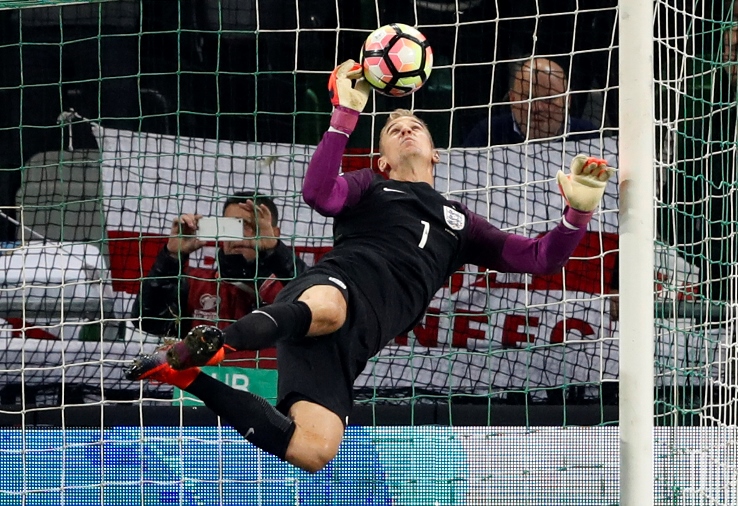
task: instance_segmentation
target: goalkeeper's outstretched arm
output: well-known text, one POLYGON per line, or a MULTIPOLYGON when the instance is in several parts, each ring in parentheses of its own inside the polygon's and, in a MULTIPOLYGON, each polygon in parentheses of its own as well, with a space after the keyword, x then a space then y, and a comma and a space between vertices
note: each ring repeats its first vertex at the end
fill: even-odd
POLYGON ((607 182, 615 171, 603 160, 577 155, 571 163, 569 175, 559 171, 557 178, 561 192, 567 204, 560 223, 542 237, 532 238, 501 231, 476 214, 470 212, 470 240, 464 252, 463 256, 467 262, 501 272, 511 272, 537 274, 551 274, 561 269, 566 263, 583 237, 594 210, 601 201, 607 182))
POLYGON ((336 216, 345 208, 357 202, 371 181, 372 175, 370 170, 350 174, 345 177, 340 177, 340 165, 347 142, 358 121, 360 113, 366 105, 370 88, 367 82, 363 79, 361 71, 353 60, 348 60, 336 68, 331 75, 328 86, 334 110, 331 117, 330 128, 323 137, 308 167, 303 185, 303 198, 307 204, 324 216, 336 216))

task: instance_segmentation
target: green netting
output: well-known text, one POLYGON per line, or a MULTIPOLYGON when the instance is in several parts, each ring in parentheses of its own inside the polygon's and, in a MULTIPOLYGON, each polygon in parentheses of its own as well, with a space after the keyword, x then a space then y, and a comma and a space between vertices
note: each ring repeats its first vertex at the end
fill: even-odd
POLYGON ((107 2, 116 0, 14 0, 5 0, 0 3, 0 9, 14 9, 34 7, 39 7, 58 6, 76 4, 89 4, 107 2))
MULTIPOLYGON (((610 135, 617 119, 607 82, 614 78, 611 41, 603 32, 587 41, 594 53, 572 53, 560 34, 575 40, 575 17, 613 27, 614 11, 553 13, 536 29, 547 35, 539 44, 517 32, 533 28, 533 11, 506 10, 478 2, 464 15, 438 5, 394 6, 364 2, 348 5, 305 0, 280 6, 273 2, 163 2, 147 0, 123 0, 112 2, 5 12, 0 20, 0 56, 5 64, 0 89, 8 106, 0 130, 5 149, 0 165, 6 184, 2 230, 10 250, 25 255, 26 241, 66 241, 98 250, 110 281, 100 302, 78 302, 81 313, 52 314, 41 332, 57 338, 62 327, 71 342, 118 338, 138 343, 123 348, 121 358, 135 356, 143 343, 184 332, 199 318, 182 303, 164 315, 153 333, 130 311, 169 232, 170 221, 183 211, 217 215, 229 193, 255 187, 275 197, 288 243, 312 264, 330 245, 330 224, 304 206, 299 195, 304 167, 327 125, 331 108, 325 88, 328 74, 340 60, 357 56, 365 36, 379 24, 399 19, 420 27, 435 47, 435 69, 423 91, 403 100, 375 95, 351 140, 345 161, 347 171, 375 163, 377 134, 390 110, 404 106, 419 111, 433 132, 438 147, 450 150, 438 176, 438 189, 460 196, 464 203, 503 228, 525 234, 540 234, 557 221, 560 211, 551 175, 577 151, 596 153, 617 163, 616 142, 610 135), (589 131, 581 142, 523 143, 465 153, 459 151, 475 128, 485 127, 490 116, 506 111, 508 67, 477 51, 498 30, 499 61, 519 60, 524 53, 551 54, 571 73, 570 115, 587 118, 589 131), (496 188, 504 189, 505 200, 498 199, 496 188), (458 17, 459 29, 447 22, 458 17)), ((613 184, 597 225, 565 277, 574 298, 562 297, 563 277, 512 280, 470 270, 455 275, 437 296, 426 319, 408 336, 402 336, 367 372, 356 393, 362 406, 403 404, 413 414, 415 403, 442 404, 455 424, 450 403, 473 403, 489 421, 493 404, 590 405, 588 420, 609 421, 616 397, 616 320, 610 316, 610 295, 615 288, 616 196, 613 184)), ((48 303, 43 295, 29 307, 18 290, 9 292, 21 332, 46 316, 48 303)), ((217 254, 212 248, 191 262, 208 269, 217 254)), ((174 271, 179 288, 189 287, 198 275, 174 271)), ((116 379, 99 387, 128 391, 139 388, 116 379)), ((274 356, 249 358, 251 364, 274 364, 274 356)), ((168 389, 153 388, 148 394, 167 397, 168 389)))
MULTIPOLYGON (((129 383, 120 377, 121 365, 206 319, 227 325, 238 315, 225 309, 244 280, 212 274, 219 257, 214 244, 201 249, 171 273, 152 273, 151 268, 167 242, 172 220, 182 212, 221 216, 225 199, 235 191, 254 188, 275 198, 284 242, 311 265, 331 246, 331 223, 307 208, 299 196, 305 167, 328 124, 331 109, 325 82, 337 62, 358 56, 363 39, 380 24, 400 21, 420 28, 434 48, 435 68, 425 88, 407 99, 373 96, 348 146, 344 170, 376 165, 378 132, 392 108, 412 108, 427 122, 442 153, 435 186, 505 230, 535 237, 558 222, 562 205, 552 178, 578 151, 600 156, 617 166, 619 117, 615 1, 534 3, 417 1, 201 1, 127 0, 88 2, 0 1, 0 255, 6 277, 0 291, 3 385, 0 389, 0 414, 22 410, 23 440, 32 421, 51 411, 68 427, 75 405, 174 409, 174 426, 184 427, 190 404, 166 385, 129 383), (491 118, 513 117, 509 92, 512 64, 529 54, 550 57, 568 72, 564 120, 568 133, 579 127, 584 135, 496 143, 491 118), (133 308, 144 283, 170 283, 172 304, 164 312, 142 320, 133 308), (185 301, 184 289, 210 278, 212 291, 185 301), (469 141, 478 130, 481 145, 469 141)), ((617 280, 622 267, 617 260, 618 194, 612 183, 582 245, 563 274, 531 277, 479 271, 469 266, 451 278, 417 326, 385 349, 358 379, 355 390, 361 423, 444 426, 440 431, 373 429, 372 451, 378 450, 397 504, 430 499, 416 487, 445 490, 439 504, 616 504, 617 498, 616 442, 618 347, 617 280), (432 449, 453 469, 439 478, 421 457, 432 449), (422 442, 407 461, 397 458, 408 439, 422 442), (600 426, 591 440, 574 425, 600 426), (500 426, 519 425, 511 434, 500 426)), ((657 1, 658 206, 655 373, 660 447, 659 504, 730 504, 728 472, 714 471, 733 439, 724 431, 710 448, 711 433, 670 430, 677 425, 724 426, 735 423, 735 348, 731 315, 735 286, 735 92, 728 78, 723 35, 734 28, 732 9, 717 2, 683 7, 657 1), (719 477, 709 486, 694 477, 706 469, 719 477)), ((226 502, 225 486, 251 480, 216 471, 206 476, 147 474, 141 459, 133 488, 148 498, 151 483, 167 482, 188 492, 190 484, 218 483, 215 502, 226 502)), ((215 375, 235 387, 256 381, 274 384, 274 352, 236 357, 215 375)), ((24 482, 0 487, 30 501, 39 489, 55 502, 68 491, 65 482, 33 486, 34 473, 19 465, 24 482)), ((106 450, 101 427, 117 423, 96 412, 97 438, 88 443, 117 456, 128 435, 106 450)), ((89 452, 84 455, 103 477, 107 461, 89 452)), ((284 470, 276 482, 305 484, 284 470)), ((65 466, 75 460, 61 442, 65 466)), ((110 465, 119 471, 129 463, 122 457, 110 465)), ((190 500, 185 492, 158 500, 190 500)), ((146 414, 128 424, 148 425, 146 414)), ((359 483, 335 478, 350 489, 359 483)), ((532 109, 541 101, 523 100, 532 109)))
POLYGON ((711 440, 700 449, 688 450, 690 435, 674 428, 669 438, 673 449, 655 457, 664 459, 666 467, 655 476, 663 486, 670 504, 731 504, 737 499, 727 477, 735 472, 735 459, 723 453, 732 443, 738 413, 735 408, 736 371, 735 366, 736 346, 731 307, 736 297, 735 242, 738 219, 736 212, 736 81, 734 75, 738 25, 732 2, 704 1, 693 5, 694 17, 678 11, 672 14, 685 28, 684 36, 678 40, 663 31, 657 63, 657 115, 660 125, 657 154, 660 187, 657 202, 657 245, 700 270, 687 286, 662 287, 673 292, 672 308, 683 307, 669 315, 657 312, 657 347, 662 347, 670 335, 684 347, 666 356, 656 353, 656 378, 670 378, 669 386, 658 393, 656 409, 656 425, 693 425, 704 427, 711 440), (711 475, 710 479, 701 478, 694 483, 695 488, 685 487, 675 471, 685 454, 691 455, 690 468, 711 475))
MULTIPOLYGON (((696 300, 695 320, 666 321, 666 331, 684 333, 689 353, 679 359, 657 363, 665 375, 683 376, 685 389, 668 396, 665 412, 677 416, 713 416, 703 411, 720 395, 711 380, 724 359, 718 350, 725 346, 731 347, 726 306, 735 298, 734 241, 736 222, 734 199, 735 191, 735 82, 731 75, 736 41, 729 36, 736 28, 732 5, 715 2, 705 2, 697 7, 709 13, 703 19, 695 18, 688 21, 683 54, 679 58, 667 51, 678 46, 669 47, 662 53, 659 64, 663 94, 659 104, 665 117, 663 124, 672 129, 662 139, 660 160, 667 164, 663 172, 659 216, 659 242, 698 268, 700 273, 694 284, 679 298, 696 300), (672 79, 673 87, 667 91, 668 79, 672 79)), ((734 414, 724 413, 719 416, 726 423, 734 414)), ((668 417, 661 420, 669 424, 668 417)))

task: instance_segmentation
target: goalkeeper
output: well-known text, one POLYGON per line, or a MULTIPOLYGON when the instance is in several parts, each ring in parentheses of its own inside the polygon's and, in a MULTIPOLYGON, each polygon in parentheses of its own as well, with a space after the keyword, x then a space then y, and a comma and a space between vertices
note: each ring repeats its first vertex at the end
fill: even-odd
POLYGON ((328 83, 334 109, 330 124, 309 164, 302 190, 304 200, 318 213, 334 218, 334 248, 312 267, 281 290, 274 304, 247 315, 223 331, 213 327, 196 327, 181 341, 137 360, 127 371, 128 379, 151 379, 173 384, 196 396, 257 447, 312 473, 326 466, 337 453, 352 406, 352 385, 370 359, 395 337, 409 330, 421 319, 433 296, 455 270, 468 263, 503 272, 550 273, 560 270, 578 244, 613 172, 603 161, 579 155, 571 163, 571 173, 556 175, 567 204, 561 221, 545 235, 535 239, 503 232, 458 202, 448 200, 433 189, 433 169, 439 158, 426 124, 406 110, 392 112, 379 137, 379 168, 389 179, 377 176, 367 169, 340 175, 342 154, 369 96, 369 86, 351 59, 335 69, 328 83), (263 398, 230 387, 199 371, 198 366, 219 363, 226 347, 249 351, 277 345, 279 378, 277 407, 272 407, 263 398))

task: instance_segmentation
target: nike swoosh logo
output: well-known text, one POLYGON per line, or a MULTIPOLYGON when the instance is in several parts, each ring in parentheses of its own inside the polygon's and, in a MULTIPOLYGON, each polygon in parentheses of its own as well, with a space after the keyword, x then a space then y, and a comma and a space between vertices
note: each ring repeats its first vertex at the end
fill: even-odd
POLYGON ((406 192, 399 190, 391 188, 384 187, 383 190, 383 191, 400 193, 402 194, 406 194, 406 192))
POLYGON ((275 326, 279 327, 279 326, 276 320, 269 314, 263 311, 259 310, 254 310, 250 313, 255 314, 261 314, 267 317, 273 322, 275 326))
POLYGON ((252 427, 248 429, 248 430, 244 436, 244 438, 248 438, 251 435, 255 433, 255 431, 253 427, 252 427))

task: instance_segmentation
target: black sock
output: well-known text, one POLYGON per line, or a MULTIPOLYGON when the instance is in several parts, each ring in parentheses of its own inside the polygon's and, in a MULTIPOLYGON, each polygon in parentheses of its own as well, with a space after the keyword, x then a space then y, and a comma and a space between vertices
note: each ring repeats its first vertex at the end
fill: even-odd
POLYGON ((278 411, 263 398, 245 391, 234 389, 204 373, 200 373, 195 379, 185 390, 203 400, 206 406, 233 426, 240 434, 257 447, 285 461, 286 451, 295 429, 295 425, 293 421, 278 411))
POLYGON ((273 347, 279 339, 298 339, 307 335, 312 319, 312 314, 308 305, 301 301, 286 303, 276 303, 254 311, 235 322, 224 330, 225 344, 237 350, 258 350, 273 347))

